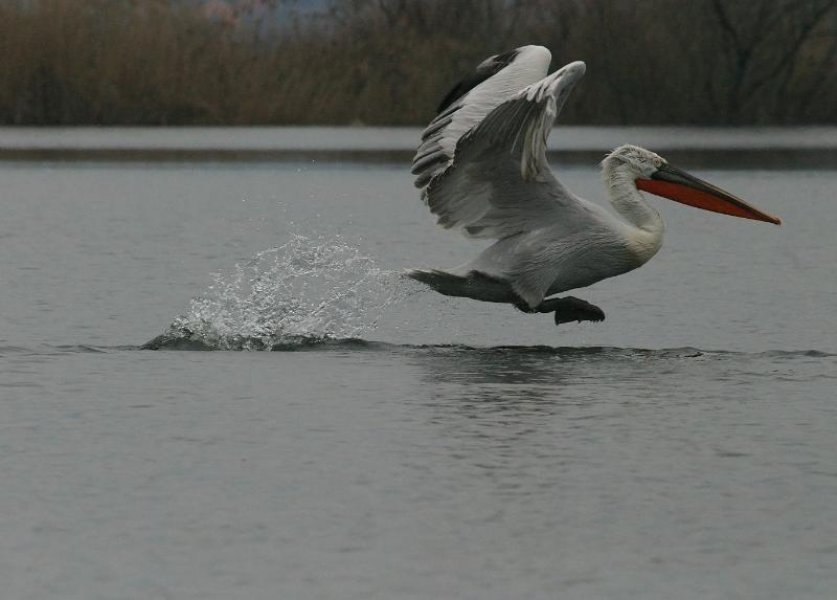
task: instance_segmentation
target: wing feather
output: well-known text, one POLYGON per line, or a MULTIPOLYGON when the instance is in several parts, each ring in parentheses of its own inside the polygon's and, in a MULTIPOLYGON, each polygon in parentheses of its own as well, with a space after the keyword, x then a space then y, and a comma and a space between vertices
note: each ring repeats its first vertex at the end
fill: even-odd
POLYGON ((546 75, 551 58, 549 50, 539 46, 524 46, 513 51, 489 58, 477 67, 476 73, 459 84, 447 95, 440 106, 440 111, 424 131, 413 163, 412 172, 416 176, 415 187, 424 188, 432 178, 446 170, 452 164, 457 143, 461 137, 480 123, 492 110, 527 86, 540 80, 546 75), (432 156, 434 160, 426 160, 432 156))
POLYGON ((584 63, 575 62, 524 88, 492 109, 474 126, 458 138, 450 160, 443 162, 448 153, 442 149, 420 148, 414 168, 419 174, 415 184, 426 187, 423 195, 432 213, 437 215, 439 224, 447 228, 458 228, 471 237, 500 239, 542 227, 546 223, 558 221, 569 211, 583 210, 582 205, 551 175, 546 158, 546 141, 555 119, 575 83, 584 75, 584 63))

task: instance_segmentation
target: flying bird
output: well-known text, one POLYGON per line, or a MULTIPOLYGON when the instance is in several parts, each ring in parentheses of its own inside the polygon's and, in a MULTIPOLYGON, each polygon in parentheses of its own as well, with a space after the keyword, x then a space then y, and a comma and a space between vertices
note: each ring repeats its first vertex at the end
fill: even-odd
POLYGON ((451 270, 411 269, 405 274, 446 295, 510 304, 527 313, 554 313, 555 323, 604 320, 604 313, 599 307, 572 296, 552 297, 635 269, 650 260, 661 246, 665 226, 659 212, 645 200, 642 191, 707 210, 777 224, 781 221, 725 191, 676 168, 658 154, 633 145, 619 146, 602 161, 602 175, 613 212, 574 194, 557 180, 550 170, 546 159, 547 137, 568 95, 587 69, 582 61, 573 62, 547 75, 552 53, 544 47, 529 45, 487 59, 444 97, 436 116, 424 130, 412 166, 416 187, 422 189, 422 197, 443 228, 460 230, 467 237, 497 240, 472 261, 451 270))

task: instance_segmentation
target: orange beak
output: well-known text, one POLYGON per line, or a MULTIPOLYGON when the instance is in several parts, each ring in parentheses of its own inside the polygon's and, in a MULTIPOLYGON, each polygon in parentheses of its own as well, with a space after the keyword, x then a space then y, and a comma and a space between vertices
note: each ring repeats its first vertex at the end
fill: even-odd
POLYGON ((781 219, 763 212, 747 203, 743 200, 666 163, 665 163, 648 179, 642 178, 636 179, 635 184, 638 189, 685 204, 710 211, 729 215, 772 223, 777 225, 781 225, 781 219))

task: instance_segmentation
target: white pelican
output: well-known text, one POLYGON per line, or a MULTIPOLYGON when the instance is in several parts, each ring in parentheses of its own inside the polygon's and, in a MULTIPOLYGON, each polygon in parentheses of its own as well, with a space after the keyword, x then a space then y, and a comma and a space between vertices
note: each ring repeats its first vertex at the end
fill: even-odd
POLYGON ((541 46, 527 46, 483 60, 473 75, 456 86, 442 102, 435 117, 423 133, 412 167, 416 186, 423 189, 422 197, 442 227, 459 229, 465 236, 498 240, 472 261, 449 271, 414 269, 405 274, 446 295, 467 297, 483 301, 509 303, 526 312, 554 312, 555 323, 604 320, 603 310, 575 297, 548 297, 636 269, 656 254, 662 242, 664 224, 658 212, 644 200, 643 191, 711 211, 778 224, 781 220, 710 184, 681 171, 653 152, 627 144, 610 153, 602 163, 603 178, 615 214, 574 194, 553 177, 546 159, 546 140, 556 118, 574 85, 585 74, 585 63, 575 61, 547 76, 552 54, 541 46))

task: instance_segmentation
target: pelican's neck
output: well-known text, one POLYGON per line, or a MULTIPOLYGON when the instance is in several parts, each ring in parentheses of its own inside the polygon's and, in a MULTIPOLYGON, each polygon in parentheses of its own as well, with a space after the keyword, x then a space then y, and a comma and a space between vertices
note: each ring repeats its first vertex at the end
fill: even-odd
POLYGON ((631 245, 645 262, 655 254, 661 245, 664 231, 664 222, 656 209, 645 201, 635 184, 636 174, 625 164, 620 161, 606 159, 603 164, 603 178, 608 191, 610 201, 616 212, 632 227, 628 237, 631 245))

